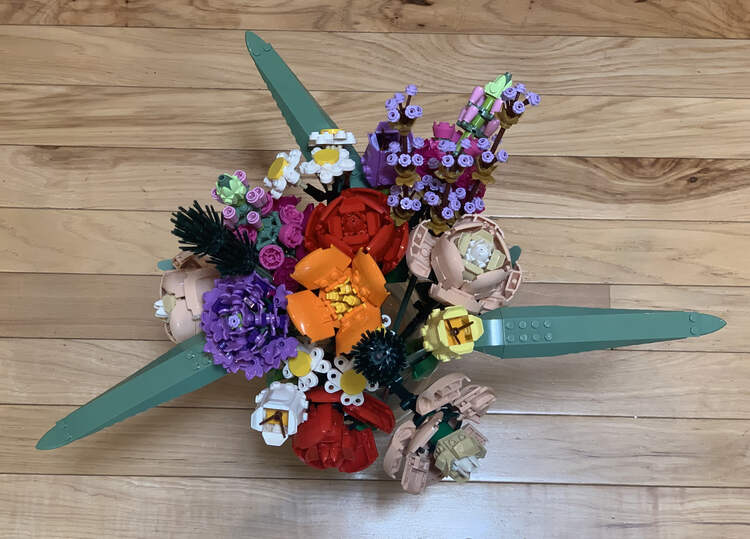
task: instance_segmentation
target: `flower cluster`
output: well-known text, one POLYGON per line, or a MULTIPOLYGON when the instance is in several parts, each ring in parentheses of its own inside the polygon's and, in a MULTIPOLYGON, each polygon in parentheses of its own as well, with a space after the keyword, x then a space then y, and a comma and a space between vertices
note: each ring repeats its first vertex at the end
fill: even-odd
POLYGON ((288 293, 283 285, 275 287, 266 279, 254 273, 245 277, 233 277, 215 280, 215 288, 204 294, 204 308, 201 318, 201 327, 206 336, 205 351, 211 354, 215 362, 233 373, 242 371, 248 379, 260 376, 272 369, 278 369, 282 361, 296 355, 297 339, 289 335, 289 320, 286 310, 288 293))
MULTIPOLYGON (((471 352, 484 330, 479 314, 509 302, 521 282, 520 248, 508 248, 498 224, 483 217, 485 191, 498 164, 507 161, 509 154, 499 147, 504 134, 539 97, 504 75, 474 90, 455 123, 435 122, 431 138, 415 136, 411 129, 424 110, 411 101, 418 89, 412 84, 385 101, 386 117, 371 135, 360 165, 371 188, 362 186, 352 133, 339 129, 323 129, 309 133, 309 161, 304 161, 300 150, 278 153, 259 186, 252 184, 242 170, 220 175, 211 196, 224 207, 219 211, 198 205, 175 213, 173 221, 184 248, 215 265, 220 276, 203 296, 200 329, 205 333, 205 351, 230 373, 242 372, 248 379, 265 376, 268 384, 256 397, 250 423, 269 445, 282 445, 290 438, 293 451, 309 466, 355 472, 371 465, 378 456, 373 430, 393 431, 395 415, 374 393, 383 389, 399 398, 402 409, 415 415, 399 427, 383 460, 388 475, 402 474, 402 484, 408 492, 421 492, 430 479, 448 476, 460 481, 467 479, 485 454, 484 437, 472 426, 495 399, 488 387, 464 384, 466 377, 457 373, 446 375, 417 395, 406 388, 404 376, 427 377, 442 363, 471 352), (394 322, 382 310, 390 293, 385 280, 409 280, 394 322), (400 327, 415 289, 420 297, 416 305, 418 312, 402 331, 400 327), (301 199, 286 192, 293 185, 318 202, 299 209, 301 199)), ((171 275, 176 293, 199 289, 180 274, 171 275)), ((165 310, 172 305, 170 296, 159 305, 165 310)))

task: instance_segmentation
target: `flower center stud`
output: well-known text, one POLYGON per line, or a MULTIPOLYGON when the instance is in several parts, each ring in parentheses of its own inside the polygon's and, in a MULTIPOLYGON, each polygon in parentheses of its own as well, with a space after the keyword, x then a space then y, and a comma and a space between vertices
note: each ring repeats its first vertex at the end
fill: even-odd
POLYGON ((335 164, 339 159, 339 150, 336 148, 326 148, 318 151, 313 154, 313 158, 315 162, 319 165, 330 164, 335 164))
POLYGON ((289 368, 292 374, 297 377, 301 377, 310 373, 312 369, 312 357, 306 352, 299 350, 296 357, 293 358, 288 361, 289 368))
POLYGON ((367 387, 367 380, 363 375, 351 369, 342 372, 341 376, 340 385, 344 393, 351 395, 356 395, 362 392, 367 387))
POLYGON ((267 177, 272 180, 277 180, 282 176, 284 168, 290 163, 283 158, 278 156, 273 162, 270 166, 267 173, 267 177))
POLYGON ((331 306, 339 317, 340 318, 352 309, 362 303, 362 301, 357 294, 355 289, 351 285, 350 281, 347 280, 325 294, 325 298, 329 301, 331 306))

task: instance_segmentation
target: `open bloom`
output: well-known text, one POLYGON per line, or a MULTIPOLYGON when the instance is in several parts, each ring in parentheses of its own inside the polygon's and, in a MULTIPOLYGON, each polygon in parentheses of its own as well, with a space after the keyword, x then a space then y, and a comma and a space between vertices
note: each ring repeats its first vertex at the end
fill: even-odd
POLYGON ((335 368, 331 369, 327 372, 327 376, 328 380, 325 385, 325 390, 330 393, 334 393, 341 391, 340 402, 345 405, 361 406, 364 402, 363 390, 372 392, 378 390, 378 384, 375 382, 369 382, 364 375, 354 370, 354 362, 342 356, 334 358, 334 364, 335 368))
POLYGON ((396 227, 392 218, 386 195, 376 190, 364 188, 352 188, 345 190, 335 199, 327 205, 322 203, 315 208, 310 216, 305 233, 305 247, 310 252, 318 248, 328 248, 332 245, 351 258, 361 249, 368 253, 380 266, 384 274, 396 267, 405 254, 409 231, 407 224, 396 227))
POLYGON ((339 176, 346 172, 354 171, 355 163, 349 156, 349 152, 343 148, 334 147, 326 148, 315 147, 311 152, 313 160, 300 164, 300 171, 305 174, 317 174, 322 184, 330 184, 334 178, 339 176))
POLYGON ((324 129, 320 131, 315 131, 310 134, 309 140, 310 146, 350 145, 357 143, 353 133, 337 128, 333 129, 324 129))
POLYGON ((265 278, 253 273, 248 276, 217 279, 214 288, 204 294, 203 312, 201 318, 201 327, 207 337, 204 351, 211 354, 215 364, 221 365, 232 374, 243 370, 247 379, 261 376, 272 368, 279 368, 281 361, 295 355, 297 348, 297 339, 288 336, 289 318, 285 311, 287 291, 284 286, 275 287, 265 278))
POLYGON ((385 285, 385 279, 372 256, 360 250, 352 259, 334 246, 326 249, 317 249, 300 260, 291 276, 307 289, 287 296, 287 311, 293 323, 300 332, 315 342, 336 336, 336 354, 348 353, 357 342, 365 331, 377 329, 382 323, 380 308, 388 295, 385 285), (312 292, 318 289, 318 295, 312 292))
POLYGON ((302 391, 306 391, 318 385, 319 380, 316 373, 324 374, 330 371, 331 367, 330 362, 324 359, 324 353, 322 348, 313 346, 307 346, 300 344, 297 347, 297 355, 285 361, 285 364, 282 372, 285 378, 289 378, 298 377, 298 388, 302 391))
POLYGON ((297 149, 293 149, 289 153, 281 152, 277 154, 276 158, 270 166, 266 176, 263 181, 266 186, 270 188, 270 194, 275 199, 279 199, 282 195, 288 183, 295 185, 299 182, 300 175, 296 168, 299 164, 301 157, 301 151, 297 149))

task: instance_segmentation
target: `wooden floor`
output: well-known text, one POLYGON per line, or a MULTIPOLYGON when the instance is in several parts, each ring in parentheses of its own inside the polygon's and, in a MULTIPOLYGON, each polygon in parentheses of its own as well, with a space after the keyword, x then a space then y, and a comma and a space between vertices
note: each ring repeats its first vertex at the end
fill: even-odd
POLYGON ((749 0, 254 0, 2 0, 0 15, 0 536, 45 538, 174 537, 660 537, 750 537, 750 30, 749 0), (291 148, 292 140, 243 45, 243 28, 270 41, 337 122, 362 138, 383 115, 383 99, 413 81, 426 114, 416 130, 426 135, 433 120, 453 120, 471 88, 508 69, 544 99, 506 138, 511 158, 486 202, 511 242, 521 244, 528 279, 516 304, 560 304, 638 308, 692 309, 723 316, 729 323, 721 332, 700 339, 558 358, 494 361, 476 356, 447 366, 493 386, 500 398, 482 425, 491 445, 477 479, 464 487, 445 481, 420 498, 405 494, 378 466, 351 476, 304 467, 288 448, 268 448, 248 430, 250 398, 257 387, 232 377, 54 452, 36 452, 34 442, 58 419, 169 348, 151 307, 157 293, 155 261, 175 252, 168 212, 196 198, 205 201, 216 174, 241 168, 259 180, 276 151, 291 148))

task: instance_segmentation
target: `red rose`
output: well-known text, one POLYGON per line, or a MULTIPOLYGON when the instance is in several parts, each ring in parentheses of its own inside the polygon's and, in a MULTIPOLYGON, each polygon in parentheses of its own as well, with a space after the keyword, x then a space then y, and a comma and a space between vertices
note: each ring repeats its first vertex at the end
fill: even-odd
POLYGON ((305 232, 305 248, 309 253, 318 248, 327 248, 333 245, 352 258, 360 248, 366 250, 380 266, 384 274, 395 268, 403 257, 407 246, 409 230, 407 224, 396 227, 391 218, 386 195, 375 190, 364 188, 353 188, 345 190, 328 205, 321 203, 312 211, 305 232))

